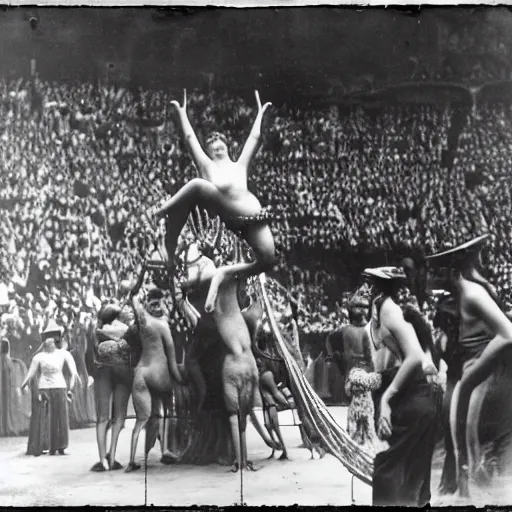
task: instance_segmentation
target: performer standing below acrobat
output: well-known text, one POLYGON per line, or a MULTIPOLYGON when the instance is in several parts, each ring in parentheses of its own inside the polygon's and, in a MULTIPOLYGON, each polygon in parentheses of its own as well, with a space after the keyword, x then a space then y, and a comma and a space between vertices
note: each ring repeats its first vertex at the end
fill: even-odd
POLYGON ((166 245, 169 261, 169 269, 173 269, 176 247, 180 233, 187 220, 189 213, 197 206, 204 208, 211 214, 218 215, 229 228, 245 239, 254 252, 255 260, 249 263, 241 263, 218 268, 211 282, 205 305, 205 311, 211 313, 214 308, 219 285, 226 277, 245 278, 270 270, 275 262, 275 249, 273 236, 269 227, 270 213, 247 188, 247 176, 250 163, 257 150, 260 137, 262 118, 270 103, 261 104, 258 92, 255 92, 258 109, 258 113, 250 134, 237 161, 231 160, 228 152, 227 139, 220 133, 214 132, 207 138, 206 145, 209 156, 203 151, 187 116, 187 96, 184 90, 183 106, 176 101, 171 102, 178 110, 185 137, 201 176, 188 182, 171 198, 160 207, 149 212, 150 219, 157 221, 162 218, 166 218, 166 245))

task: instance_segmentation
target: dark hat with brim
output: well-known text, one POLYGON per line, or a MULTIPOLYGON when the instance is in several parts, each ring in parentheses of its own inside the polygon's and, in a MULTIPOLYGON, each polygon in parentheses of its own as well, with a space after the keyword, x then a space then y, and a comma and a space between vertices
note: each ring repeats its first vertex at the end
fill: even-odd
POLYGON ((159 300, 163 298, 164 296, 162 290, 156 287, 152 287, 152 288, 148 290, 147 296, 147 300, 159 300))
POLYGON ((384 280, 403 279, 408 279, 403 269, 398 267, 390 266, 382 266, 384 267, 368 268, 363 271, 363 275, 379 278, 384 280))
POLYGON ((449 266, 455 262, 459 261, 466 258, 470 254, 478 253, 489 236, 488 234, 484 234, 453 248, 444 251, 427 257, 425 258, 434 265, 445 266, 449 266))

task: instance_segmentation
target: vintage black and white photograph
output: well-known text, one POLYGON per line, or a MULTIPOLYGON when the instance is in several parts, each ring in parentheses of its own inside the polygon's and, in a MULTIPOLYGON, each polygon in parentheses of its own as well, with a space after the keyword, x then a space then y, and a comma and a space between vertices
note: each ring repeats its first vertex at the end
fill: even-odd
POLYGON ((0 507, 151 506, 474 506, 512 505, 512 10, 505 6, 286 6, 235 8, 197 6, 65 7, 42 5, 0 8, 0 507))

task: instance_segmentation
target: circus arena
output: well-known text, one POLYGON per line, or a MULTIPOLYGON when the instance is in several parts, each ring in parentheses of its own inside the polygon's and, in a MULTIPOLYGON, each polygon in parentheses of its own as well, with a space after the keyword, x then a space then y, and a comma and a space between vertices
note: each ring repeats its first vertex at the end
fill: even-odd
POLYGON ((504 7, 435 9, 325 8, 320 7, 237 9, 167 8, 19 8, 0 9, 0 506, 233 506, 314 505, 505 506, 512 503, 512 229, 512 12, 504 7))

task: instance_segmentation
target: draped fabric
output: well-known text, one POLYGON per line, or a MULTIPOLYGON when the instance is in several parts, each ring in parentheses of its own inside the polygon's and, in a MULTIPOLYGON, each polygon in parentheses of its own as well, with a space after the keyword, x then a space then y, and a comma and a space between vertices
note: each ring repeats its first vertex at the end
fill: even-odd
POLYGON ((18 394, 17 390, 21 384, 27 371, 26 365, 20 359, 13 359, 7 354, 2 354, 0 362, 0 437, 16 436, 25 435, 28 431, 30 416, 30 393, 18 394))

